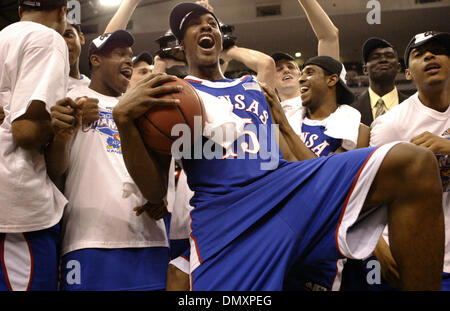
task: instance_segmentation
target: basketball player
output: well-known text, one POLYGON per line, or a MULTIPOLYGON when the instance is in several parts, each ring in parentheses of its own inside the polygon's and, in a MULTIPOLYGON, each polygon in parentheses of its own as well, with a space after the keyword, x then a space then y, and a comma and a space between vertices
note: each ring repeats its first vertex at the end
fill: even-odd
MULTIPOLYGON (((50 112, 57 101, 66 95, 69 73, 68 50, 62 37, 66 24, 67 2, 63 0, 41 0, 39 1, 20 1, 18 10, 20 21, 4 28, 0 33, 0 88, 2 92, 0 104, 4 109, 4 121, 0 128, 0 143, 2 151, 0 155, 0 237, 1 249, 0 290, 56 290, 58 279, 58 250, 60 235, 59 222, 67 201, 47 175, 53 176, 61 159, 60 150, 67 148, 67 141, 61 132, 53 132, 50 120, 50 112)), ((70 109, 77 110, 75 103, 70 109)))
MULTIPOLYGON (((165 216, 166 227, 169 238, 170 252, 170 258, 175 257, 189 247, 189 232, 190 228, 187 208, 182 205, 187 201, 176 197, 183 196, 183 189, 188 190, 187 184, 179 185, 177 192, 174 197, 170 197, 170 192, 167 196, 168 209, 163 211, 165 214, 168 210, 170 214, 165 216), (182 219, 185 223, 179 223, 182 219)), ((133 88, 139 82, 149 77, 152 72, 157 73, 164 73, 173 66, 181 65, 184 66, 184 62, 177 61, 169 58, 161 58, 157 55, 154 59, 154 69, 149 68, 153 64, 153 59, 150 53, 144 51, 137 56, 133 58, 133 71, 128 88, 129 89, 133 88)), ((110 31, 125 30, 127 24, 133 13, 140 1, 132 0, 124 0, 121 4, 106 28, 106 31, 110 31)), ((171 167, 168 184, 169 190, 174 189, 174 167, 171 167)), ((137 211, 139 215, 145 211, 150 215, 154 215, 147 204, 137 211)))
MULTIPOLYGON (((141 0, 125 0, 121 2, 119 7, 107 26, 104 33, 112 33, 118 30, 126 30, 127 26, 132 15, 138 5, 140 4, 141 0)), ((153 63, 153 57, 146 50, 133 58, 133 74, 129 84, 129 88, 133 87, 138 81, 150 75, 152 71, 150 67, 153 63)))
MULTIPOLYGON (((441 190, 436 161, 429 151, 406 144, 390 144, 377 148, 365 148, 308 161, 290 162, 280 159, 276 170, 263 170, 264 161, 253 138, 263 136, 270 141, 270 113, 263 94, 251 76, 233 80, 224 79, 219 66, 219 56, 222 49, 222 39, 216 16, 201 6, 184 2, 172 10, 170 18, 171 30, 183 46, 191 76, 186 79, 199 90, 215 96, 229 97, 235 115, 259 125, 253 135, 245 131, 240 133, 246 140, 246 144, 235 143, 228 159, 182 159, 190 187, 195 193, 193 199, 190 267, 193 290, 282 290, 285 273, 297 259, 305 263, 321 260, 331 260, 343 257, 363 258, 374 249, 386 221, 394 229, 389 232, 394 255, 399 264, 404 289, 439 289, 441 285, 441 273, 444 235, 441 190), (243 159, 233 157, 233 153, 251 151, 257 154, 243 159), (209 172, 221 172, 221 177, 209 172), (363 222, 364 232, 359 230, 363 222)), ((129 117, 137 117, 152 105, 158 103, 158 99, 136 98, 134 104, 137 108, 129 117)), ((131 175, 141 175, 136 167, 128 166, 131 175)), ((127 151, 123 153, 127 161, 133 161, 127 151)), ((142 181, 134 178, 139 186, 142 181)), ((123 101, 122 105, 133 105, 123 101)))
POLYGON ((82 47, 85 43, 84 35, 81 31, 80 25, 73 24, 67 23, 67 26, 63 34, 63 36, 67 44, 69 51, 70 74, 69 79, 69 85, 68 92, 77 86, 88 86, 91 80, 86 76, 80 73, 79 66, 79 59, 82 47))
MULTIPOLYGON (((68 93, 68 97, 75 98, 86 96, 89 100, 96 99, 100 111, 98 121, 77 131, 71 143, 69 168, 67 174, 65 193, 70 202, 64 212, 62 251, 62 273, 61 286, 63 290, 161 290, 165 288, 168 259, 168 242, 162 217, 166 208, 164 197, 167 186, 167 175, 161 176, 154 163, 160 160, 146 152, 141 155, 134 154, 136 160, 147 165, 141 168, 150 183, 147 188, 141 188, 141 192, 129 193, 129 189, 136 186, 128 174, 122 155, 121 140, 111 112, 127 88, 132 74, 132 46, 134 42, 133 36, 125 31, 119 30, 111 34, 105 34, 93 40, 89 48, 89 59, 92 69, 91 82, 89 87, 81 86, 68 93), (138 209, 139 218, 132 211, 137 207, 147 204, 145 198, 149 198, 150 204, 163 214, 153 215, 156 219, 152 219, 149 213, 140 213, 138 209), (80 283, 73 279, 72 264, 75 260, 80 266, 80 283)), ((169 159, 165 158, 160 161, 167 167, 169 159)))
MULTIPOLYGON (((286 112, 300 108, 301 106, 300 88, 298 82, 301 73, 295 58, 286 53, 278 52, 271 55, 276 63, 276 71, 275 88, 280 99, 282 107, 286 112)), ((339 30, 333 23, 320 5, 316 0, 298 0, 299 3, 303 9, 314 32, 318 40, 318 56, 329 56, 339 61, 339 30)))
MULTIPOLYGON (((292 120, 292 122, 298 121, 295 127, 297 130, 296 132, 303 140, 308 139, 305 135, 309 135, 312 137, 307 142, 310 149, 317 150, 318 154, 316 156, 304 147, 304 152, 308 153, 310 157, 325 155, 337 151, 338 147, 340 152, 345 151, 340 146, 342 142, 338 139, 332 138, 322 134, 318 140, 316 132, 305 132, 302 136, 301 121, 297 119, 297 115, 303 113, 301 106, 300 89, 298 81, 301 74, 295 59, 284 53, 276 53, 271 56, 276 63, 276 74, 274 74, 272 62, 268 60, 264 63, 263 60, 268 58, 266 54, 234 46, 229 49, 222 52, 220 58, 229 61, 233 59, 237 60, 245 64, 249 68, 258 73, 258 81, 272 85, 275 83, 279 96, 286 95, 285 99, 291 99, 290 94, 294 92, 293 100, 287 100, 283 103, 285 108, 289 105, 290 114, 286 111, 287 115, 297 114, 292 120), (327 140, 333 142, 331 147, 322 148, 328 144, 327 140), (252 58, 252 54, 257 62, 249 62, 252 58), (270 80, 266 79, 270 76, 270 80)), ((304 9, 313 28, 319 40, 319 53, 330 54, 335 57, 339 57, 339 48, 338 31, 318 3, 315 1, 300 1, 300 3, 304 9)), ((186 256, 182 256, 173 262, 174 266, 179 264, 180 271, 176 271, 176 275, 181 275, 181 271, 187 272, 184 268, 186 261, 186 256)), ((361 140, 359 147, 368 146, 369 135, 367 126, 364 130, 364 135, 359 136, 361 140)), ((332 275, 327 286, 330 290, 336 273, 336 262, 333 260, 331 270, 332 275)), ((352 137, 354 137, 355 143, 358 137, 359 123, 359 116, 357 116, 356 126, 353 130, 352 137)), ((332 106, 323 103, 323 107, 327 106, 330 110, 327 116, 337 109, 336 103, 334 99, 334 110, 332 106)), ((339 110, 354 110, 352 107, 346 106, 339 110)), ((177 290, 180 286, 172 286, 177 290)), ((289 156, 285 155, 287 159, 292 160, 289 156)), ((326 123, 327 120, 323 120, 321 124, 326 123)), ((353 144, 351 148, 355 148, 356 144, 353 144)), ((174 269, 170 263, 168 267, 174 269)), ((323 114, 323 110, 318 113, 323 114)), ((350 99, 353 100, 353 94, 350 99)), ((179 283, 184 284, 181 280, 179 283)))
MULTIPOLYGON (((296 134, 302 141, 297 141, 297 145, 303 144, 307 147, 318 157, 328 156, 332 154, 369 146, 369 128, 360 123, 360 115, 358 111, 346 104, 353 102, 355 96, 346 85, 343 74, 345 71, 342 64, 333 58, 326 56, 318 56, 307 60, 303 66, 300 81, 302 106, 295 115, 291 115, 289 122, 296 134)), ((333 261, 317 262, 310 265, 294 265, 288 276, 286 288, 292 290, 298 289, 315 290, 340 290, 341 274, 344 261, 333 261)), ((274 122, 280 125, 281 132, 286 131, 285 126, 288 122, 276 95, 269 87, 263 87, 267 99, 272 112, 274 122)))
MULTIPOLYGON (((446 228, 445 255, 444 260, 442 290, 450 290, 450 189, 449 185, 450 167, 449 157, 450 153, 450 71, 450 32, 441 33, 431 31, 415 35, 408 44, 404 56, 406 68, 406 78, 413 81, 419 91, 402 103, 375 120, 372 125, 370 145, 378 145, 388 143, 392 141, 409 141, 414 144, 425 148, 434 153, 439 160, 443 190, 442 194, 446 228)), ((382 268, 386 270, 390 268, 385 262, 391 262, 388 247, 385 253, 377 254, 377 258, 382 264, 382 268)), ((389 231, 394 230, 389 225, 389 231)), ((383 235, 387 241, 387 235, 383 235)), ((391 247, 393 242, 389 240, 391 247)))

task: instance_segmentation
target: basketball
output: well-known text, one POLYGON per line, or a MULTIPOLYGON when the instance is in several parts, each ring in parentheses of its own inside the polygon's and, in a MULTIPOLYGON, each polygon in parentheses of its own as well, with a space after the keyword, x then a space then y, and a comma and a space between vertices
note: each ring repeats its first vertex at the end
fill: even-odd
POLYGON ((177 77, 177 80, 165 83, 164 86, 179 85, 183 86, 183 90, 178 93, 167 94, 159 98, 179 99, 181 103, 172 107, 165 106, 161 107, 155 106, 138 119, 138 127, 145 144, 154 151, 163 154, 171 154, 171 149, 172 143, 180 136, 171 136, 172 127, 178 124, 184 124, 188 125, 191 131, 191 143, 194 144, 194 117, 201 117, 202 124, 202 130, 204 126, 204 109, 202 101, 193 87, 187 82, 177 77))

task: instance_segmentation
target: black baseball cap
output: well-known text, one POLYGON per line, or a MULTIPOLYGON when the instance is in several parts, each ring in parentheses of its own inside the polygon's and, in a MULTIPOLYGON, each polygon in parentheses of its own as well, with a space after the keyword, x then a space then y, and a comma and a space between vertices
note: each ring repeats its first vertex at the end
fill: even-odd
POLYGON ((342 63, 329 56, 317 56, 309 59, 302 65, 302 70, 309 65, 316 65, 324 69, 330 73, 335 74, 339 76, 339 82, 338 86, 340 86, 342 90, 341 97, 337 98, 338 104, 351 104, 355 100, 355 96, 351 90, 348 87, 345 81, 345 77, 346 73, 345 69, 342 63))
POLYGON ((429 31, 417 34, 411 39, 406 48, 404 56, 404 62, 407 69, 409 65, 409 56, 412 50, 425 44, 433 40, 440 41, 446 47, 447 51, 450 51, 450 33, 446 32, 429 31))
POLYGON ((210 11, 206 8, 204 6, 193 3, 181 3, 174 7, 172 10, 169 18, 170 28, 175 37, 176 37, 180 43, 184 34, 184 30, 183 28, 186 24, 190 17, 201 14, 201 15, 206 14, 211 14, 216 20, 218 25, 222 25, 219 20, 214 13, 210 11))
POLYGON ((89 60, 89 67, 91 67, 90 57, 94 54, 99 52, 114 43, 119 43, 123 44, 128 47, 131 47, 134 43, 134 38, 132 34, 124 30, 117 30, 116 32, 103 34, 98 37, 91 42, 89 46, 88 54, 89 60))
POLYGON ((138 55, 132 58, 133 62, 134 65, 139 62, 142 61, 146 62, 147 64, 152 65, 153 63, 153 59, 152 55, 148 52, 147 51, 143 51, 138 55))
POLYGON ((18 5, 21 6, 25 6, 34 8, 39 10, 40 9, 44 10, 45 9, 56 9, 62 7, 67 6, 67 0, 18 0, 18 5))
POLYGON ((131 47, 134 43, 134 38, 132 34, 124 30, 118 30, 112 33, 103 34, 98 37, 91 42, 89 48, 89 58, 93 54, 100 51, 106 47, 111 45, 113 43, 121 43, 127 46, 131 47))
POLYGON ((370 37, 363 45, 363 46, 362 50, 364 62, 367 63, 368 59, 369 56, 372 51, 378 48, 384 48, 389 47, 394 48, 392 44, 385 40, 380 38, 374 37, 370 37))
POLYGON ((280 60, 290 60, 295 61, 295 58, 290 55, 286 53, 280 52, 276 52, 271 55, 271 56, 274 60, 276 62, 280 60))

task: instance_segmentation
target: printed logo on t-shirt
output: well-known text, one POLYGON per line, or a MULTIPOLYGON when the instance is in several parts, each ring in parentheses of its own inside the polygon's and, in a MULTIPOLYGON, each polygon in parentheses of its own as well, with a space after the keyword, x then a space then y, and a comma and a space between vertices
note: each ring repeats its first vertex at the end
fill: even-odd
MULTIPOLYGON (((436 156, 438 161, 440 170, 442 183, 444 192, 450 192, 450 157, 447 155, 441 155, 437 154, 436 156)), ((444 132, 441 136, 447 139, 448 140, 450 140, 450 128, 444 132)))
POLYGON ((88 125, 83 127, 82 131, 85 132, 94 131, 106 136, 106 151, 119 154, 122 154, 120 139, 118 130, 113 118, 111 110, 99 110, 99 117, 97 121, 88 125))

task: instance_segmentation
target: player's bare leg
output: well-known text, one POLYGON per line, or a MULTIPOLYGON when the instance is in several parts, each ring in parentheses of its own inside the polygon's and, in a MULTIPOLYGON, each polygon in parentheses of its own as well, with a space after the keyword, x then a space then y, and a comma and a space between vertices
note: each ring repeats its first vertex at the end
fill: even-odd
POLYGON ((442 191, 437 162, 433 154, 425 149, 408 144, 398 144, 386 156, 378 172, 366 201, 365 208, 381 203, 388 204, 388 216, 390 248, 399 268, 402 290, 441 290, 445 238, 444 225, 444 219, 442 207, 442 191))
POLYGON ((189 291, 190 289, 190 282, 189 275, 185 273, 173 265, 169 264, 167 272, 167 276, 166 289, 168 291, 189 291))

